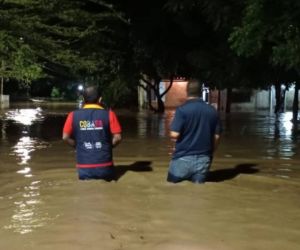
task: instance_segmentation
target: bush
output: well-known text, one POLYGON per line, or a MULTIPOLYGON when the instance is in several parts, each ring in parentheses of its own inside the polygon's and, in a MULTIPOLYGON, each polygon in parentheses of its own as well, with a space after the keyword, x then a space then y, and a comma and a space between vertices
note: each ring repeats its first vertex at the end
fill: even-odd
POLYGON ((51 97, 53 98, 57 98, 61 96, 60 90, 56 87, 53 87, 51 93, 51 97))

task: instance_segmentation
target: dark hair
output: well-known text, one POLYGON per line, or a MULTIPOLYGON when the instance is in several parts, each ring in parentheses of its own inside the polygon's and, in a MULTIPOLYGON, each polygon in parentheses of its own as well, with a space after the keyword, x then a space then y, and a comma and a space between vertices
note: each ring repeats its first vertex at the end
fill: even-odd
POLYGON ((96 103, 98 102, 100 97, 101 97, 101 94, 98 88, 99 87, 92 85, 94 86, 89 86, 84 89, 83 94, 84 102, 87 103, 96 103))
POLYGON ((199 81, 195 79, 191 79, 191 81, 190 79, 187 85, 187 95, 190 97, 197 97, 201 96, 202 87, 199 81))

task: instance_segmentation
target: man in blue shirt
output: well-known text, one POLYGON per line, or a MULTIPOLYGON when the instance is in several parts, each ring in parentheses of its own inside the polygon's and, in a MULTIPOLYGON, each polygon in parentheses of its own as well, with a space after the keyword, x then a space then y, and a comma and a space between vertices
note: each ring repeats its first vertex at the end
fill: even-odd
POLYGON ((204 102, 200 97, 202 90, 200 83, 195 80, 190 80, 187 86, 187 101, 176 109, 175 115, 171 125, 170 137, 176 141, 175 149, 169 168, 167 181, 175 183, 187 180, 197 183, 204 183, 207 177, 212 160, 213 154, 219 142, 222 129, 218 113, 214 107, 204 102))

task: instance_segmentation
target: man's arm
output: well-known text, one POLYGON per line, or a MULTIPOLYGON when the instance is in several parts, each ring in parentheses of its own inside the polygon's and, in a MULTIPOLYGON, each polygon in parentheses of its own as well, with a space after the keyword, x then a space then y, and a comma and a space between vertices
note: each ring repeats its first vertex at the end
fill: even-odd
POLYGON ((75 147, 75 141, 71 136, 73 130, 72 126, 73 116, 73 112, 69 113, 66 120, 64 125, 62 139, 67 142, 70 146, 75 147))
POLYGON ((184 121, 184 119, 182 113, 178 107, 175 112, 174 117, 171 123, 169 135, 172 140, 173 141, 177 141, 179 139, 180 135, 180 130, 181 132, 183 127, 184 121))
POLYGON ((121 134, 122 133, 114 133, 116 134, 112 134, 112 146, 115 147, 120 143, 122 139, 121 134))
POLYGON ((120 124, 116 115, 112 110, 109 110, 109 117, 110 127, 110 131, 112 135, 112 146, 115 147, 120 143, 122 139, 121 134, 122 130, 120 124))
POLYGON ((213 142, 213 152, 215 152, 220 142, 221 135, 223 130, 220 118, 218 115, 217 125, 215 131, 213 142))
POLYGON ((69 134, 65 133, 63 133, 62 139, 67 142, 70 146, 75 147, 75 140, 71 138, 69 134))
POLYGON ((179 132, 174 131, 170 131, 170 135, 171 139, 175 140, 175 141, 179 138, 180 134, 179 132))

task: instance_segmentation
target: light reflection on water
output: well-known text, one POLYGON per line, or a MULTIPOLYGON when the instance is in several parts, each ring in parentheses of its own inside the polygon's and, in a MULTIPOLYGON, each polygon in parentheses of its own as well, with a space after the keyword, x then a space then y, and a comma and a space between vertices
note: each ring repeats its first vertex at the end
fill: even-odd
MULTIPOLYGON (((276 116, 267 112, 256 113, 240 114, 234 113, 227 115, 222 114, 222 120, 224 127, 224 132, 222 141, 226 146, 223 156, 227 158, 232 158, 246 156, 251 152, 258 157, 262 159, 278 159, 286 160, 297 158, 298 152, 297 146, 299 135, 297 126, 291 122, 292 116, 292 112, 287 112, 276 116)), ((56 116, 49 110, 45 110, 38 108, 19 109, 21 108, 7 110, 4 114, 1 124, 1 135, 2 141, 12 141, 11 138, 17 136, 17 141, 11 147, 10 155, 15 155, 19 165, 25 167, 21 173, 29 172, 32 153, 36 150, 51 145, 43 139, 45 133, 48 141, 59 140, 66 113, 56 116), (19 130, 19 135, 13 132, 19 130)), ((174 115, 174 110, 166 110, 164 115, 147 112, 127 113, 118 112, 123 129, 124 136, 133 140, 137 139, 136 143, 142 143, 147 139, 147 146, 151 150, 157 150, 156 140, 159 140, 159 151, 163 150, 162 154, 168 154, 173 145, 168 137, 170 124, 174 115)))
MULTIPOLYGON (((223 157, 228 158, 245 157, 249 156, 249 153, 261 159, 277 159, 287 160, 297 158, 299 154, 297 145, 299 140, 298 127, 291 122, 292 116, 292 112, 287 112, 276 116, 267 112, 259 113, 233 113, 228 115, 222 114, 222 121, 224 128, 223 138, 220 146, 224 148, 223 157)), ((32 153, 37 150, 50 146, 50 142, 54 140, 60 140, 62 127, 66 116, 66 112, 58 116, 53 115, 50 110, 45 110, 38 108, 18 109, 7 110, 4 114, 1 123, 1 135, 2 141, 11 142, 13 137, 18 140, 11 147, 10 155, 15 155, 19 165, 24 167, 20 173, 30 174, 30 164, 32 153), (47 142, 43 139, 47 135, 47 142), (18 130, 19 134, 14 133, 18 130)), ((124 138, 127 138, 138 144, 147 142, 147 146, 153 155, 159 149, 161 154, 169 154, 173 147, 173 143, 170 143, 169 134, 170 124, 173 118, 175 110, 166 110, 165 114, 155 114, 148 112, 127 113, 117 112, 123 129, 124 138)))
POLYGON ((33 109, 19 109, 7 111, 5 115, 7 120, 12 120, 18 123, 25 125, 31 125, 36 122, 44 119, 44 116, 42 112, 42 109, 38 107, 39 108, 33 109))
POLYGON ((17 173, 22 174, 26 177, 32 177, 31 169, 29 166, 29 162, 31 159, 31 155, 35 150, 43 148, 47 148, 49 145, 48 143, 41 141, 40 140, 36 138, 32 138, 28 136, 24 136, 19 139, 19 140, 16 145, 12 147, 13 151, 12 151, 11 155, 15 155, 17 159, 17 164, 23 167, 23 169, 18 170, 17 173))
POLYGON ((20 165, 27 165, 29 160, 31 159, 30 153, 35 150, 34 145, 34 140, 32 139, 28 136, 24 136, 20 138, 18 142, 13 148, 13 154, 20 158, 20 161, 17 163, 20 165))
POLYGON ((6 229, 12 230, 15 232, 22 234, 30 233, 35 229, 44 226, 47 220, 48 220, 46 216, 41 216, 39 209, 39 205, 42 203, 40 197, 40 181, 32 181, 29 185, 24 187, 19 196, 14 201, 14 207, 13 214, 10 219, 10 224, 3 227, 6 229))
MULTIPOLYGON (((224 133, 227 140, 234 145, 239 145, 240 150, 244 149, 255 153, 264 159, 274 159, 278 158, 283 160, 287 160, 297 158, 298 150, 297 144, 299 140, 299 134, 297 124, 293 124, 292 119, 292 112, 287 112, 277 115, 279 116, 272 115, 256 114, 256 113, 245 115, 246 114, 236 115, 231 115, 224 119, 225 130, 224 133), (230 137, 234 137, 231 140, 230 137)), ((246 151, 244 155, 247 155, 246 151)))
MULTIPOLYGON (((283 113, 277 116, 266 113, 262 114, 260 113, 238 114, 222 115, 222 121, 224 129, 223 138, 220 144, 226 144, 224 155, 224 157, 234 158, 235 157, 248 157, 250 152, 263 159, 274 159, 278 158, 284 160, 292 159, 297 157, 298 150, 297 143, 299 139, 297 124, 295 126, 292 121, 292 113, 290 112, 283 113)), ((169 140, 168 136, 170 125, 174 115, 174 110, 167 110, 164 115, 144 113, 142 112, 137 114, 137 135, 139 139, 157 138, 161 138, 169 140)), ((171 147, 168 143, 166 147, 171 147)))
MULTIPOLYGON (((34 109, 20 109, 10 110, 6 112, 4 116, 6 121, 13 121, 14 123, 22 125, 21 132, 24 136, 20 137, 17 143, 12 147, 12 151, 10 155, 16 155, 17 164, 24 167, 16 172, 22 174, 26 177, 32 177, 32 171, 29 163, 31 159, 32 152, 38 149, 45 148, 49 146, 49 144, 37 138, 33 138, 27 135, 29 130, 30 126, 45 119, 45 117, 42 109, 38 107, 34 109)), ((6 130, 5 129, 7 125, 3 122, 2 130, 6 130)), ((7 133, 4 131, 2 133, 4 136, 1 138, 5 139, 7 133)))

